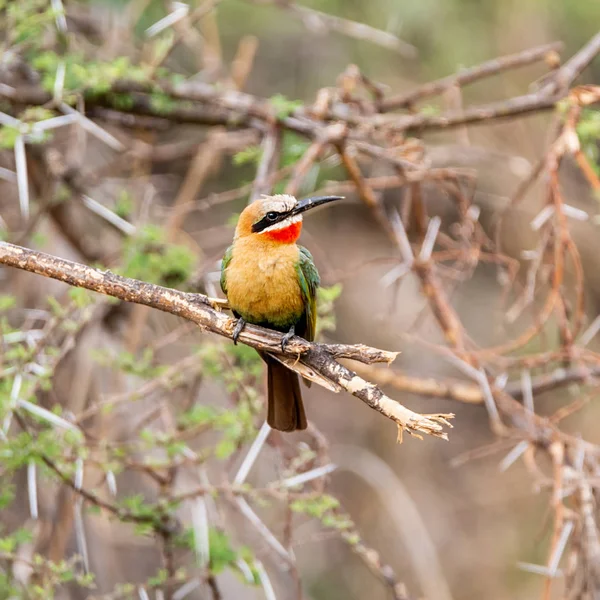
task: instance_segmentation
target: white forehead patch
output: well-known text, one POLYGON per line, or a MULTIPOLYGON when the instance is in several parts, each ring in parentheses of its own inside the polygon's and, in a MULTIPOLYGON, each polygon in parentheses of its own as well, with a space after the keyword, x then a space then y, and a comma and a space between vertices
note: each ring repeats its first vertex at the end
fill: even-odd
POLYGON ((285 194, 278 194, 280 195, 268 196, 262 200, 262 207, 265 213, 270 211, 281 212, 289 211, 296 205, 297 201, 293 196, 285 194))
POLYGON ((295 223, 302 222, 302 215, 295 215, 297 216, 290 217, 282 221, 268 227, 259 232, 260 234, 268 232, 277 230, 284 229, 295 223))

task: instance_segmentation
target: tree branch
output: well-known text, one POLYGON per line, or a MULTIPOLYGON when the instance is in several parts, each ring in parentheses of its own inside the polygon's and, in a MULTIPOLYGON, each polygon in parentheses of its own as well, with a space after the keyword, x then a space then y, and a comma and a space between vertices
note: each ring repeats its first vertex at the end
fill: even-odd
MULTIPOLYGON (((410 93, 386 99, 379 105, 373 107, 377 114, 370 116, 357 115, 344 103, 336 103, 326 116, 326 120, 334 120, 375 129, 382 128, 397 132, 445 129, 524 115, 552 109, 567 92, 568 85, 594 57, 600 50, 600 34, 597 34, 584 48, 548 77, 547 82, 534 93, 459 110, 448 111, 438 115, 419 113, 411 115, 388 115, 384 113, 424 97, 442 92, 450 86, 466 84, 489 76, 506 69, 532 63, 553 51, 559 45, 551 44, 487 62, 460 73, 433 82, 410 93)), ((278 115, 269 100, 234 90, 224 90, 203 82, 185 82, 174 84, 167 81, 143 82, 117 79, 106 94, 86 94, 86 105, 93 115, 95 109, 112 109, 119 112, 146 117, 155 117, 173 122, 213 126, 220 125, 232 128, 249 126, 267 133, 274 124, 316 140, 326 123, 310 117, 310 111, 303 107, 288 115, 278 115), (178 102, 168 108, 157 109, 150 95, 155 92, 165 94, 178 102), (127 102, 123 102, 121 94, 127 95, 127 102)), ((29 105, 44 105, 52 100, 52 95, 40 88, 29 86, 15 88, 0 82, 0 96, 17 103, 29 105)))
MULTIPOLYGON (((442 398, 468 404, 484 404, 484 394, 477 384, 456 379, 446 379, 412 376, 393 370, 379 368, 366 364, 357 368, 357 372, 380 385, 392 387, 398 391, 434 398, 442 398)), ((536 395, 552 391, 573 383, 586 384, 600 377, 600 367, 594 366, 581 366, 575 365, 567 369, 561 368, 531 378, 531 392, 536 395)), ((520 381, 514 381, 507 384, 503 391, 515 399, 521 399, 523 395, 523 389, 520 381)))
POLYGON ((560 42, 554 42, 513 54, 495 58, 475 66, 463 69, 456 73, 425 84, 413 90, 383 99, 379 107, 381 112, 387 112, 412 105, 414 103, 429 97, 441 94, 451 87, 467 85, 510 69, 526 66, 544 59, 552 52, 558 52, 564 45, 560 42))
MULTIPOLYGON (((218 310, 218 304, 202 294, 192 294, 120 276, 108 270, 104 271, 4 242, 0 242, 0 263, 62 281, 68 284, 111 296, 124 301, 145 305, 192 321, 203 329, 231 339, 236 321, 218 310)), ((392 362, 398 354, 364 346, 313 344, 294 336, 282 354, 298 357, 299 361, 315 371, 338 387, 344 389, 396 423, 399 429, 399 437, 404 430, 414 435, 427 434, 447 440, 444 426, 452 427, 448 421, 454 415, 450 414, 421 415, 410 410, 385 395, 381 390, 335 360, 335 358, 349 358, 363 362, 392 362)), ((260 350, 281 355, 281 333, 249 325, 242 332, 239 339, 245 344, 260 350)))

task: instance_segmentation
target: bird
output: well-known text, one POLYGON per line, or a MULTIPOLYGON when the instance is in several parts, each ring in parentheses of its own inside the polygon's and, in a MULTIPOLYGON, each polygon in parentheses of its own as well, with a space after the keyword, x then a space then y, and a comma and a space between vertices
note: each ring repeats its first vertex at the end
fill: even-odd
MULTIPOLYGON (((246 206, 239 217, 232 242, 222 258, 220 285, 234 316, 237 320, 232 337, 235 344, 246 323, 265 327, 285 334, 281 340, 282 352, 295 334, 313 342, 317 319, 316 299, 320 278, 311 253, 305 248, 296 244, 302 230, 303 214, 307 211, 344 197, 338 196, 321 196, 298 200, 292 195, 278 194, 260 197, 246 206)), ((267 366, 268 407, 267 412, 267 423, 276 430, 287 432, 306 429, 307 422, 297 373, 289 369, 271 355, 258 351, 267 366)), ((309 387, 311 382, 304 380, 309 387)))

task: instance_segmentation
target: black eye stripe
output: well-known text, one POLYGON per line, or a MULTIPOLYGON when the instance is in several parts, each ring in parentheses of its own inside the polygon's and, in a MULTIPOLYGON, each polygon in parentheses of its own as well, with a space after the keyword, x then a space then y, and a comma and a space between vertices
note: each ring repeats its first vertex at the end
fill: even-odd
POLYGON ((269 211, 262 219, 252 225, 252 231, 256 233, 260 232, 274 224, 284 220, 289 216, 289 212, 281 212, 269 211))

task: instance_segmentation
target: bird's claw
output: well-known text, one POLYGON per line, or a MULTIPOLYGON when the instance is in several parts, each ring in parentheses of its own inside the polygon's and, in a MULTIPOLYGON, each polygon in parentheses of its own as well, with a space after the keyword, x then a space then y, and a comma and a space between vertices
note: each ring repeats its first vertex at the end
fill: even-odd
POLYGON ((291 339, 295 334, 295 329, 293 325, 288 332, 283 336, 281 342, 281 346, 282 352, 285 352, 285 349, 287 345, 291 339))
POLYGON ((239 317, 235 326, 232 337, 235 346, 236 345, 237 345, 238 338, 247 322, 241 317, 239 317))

